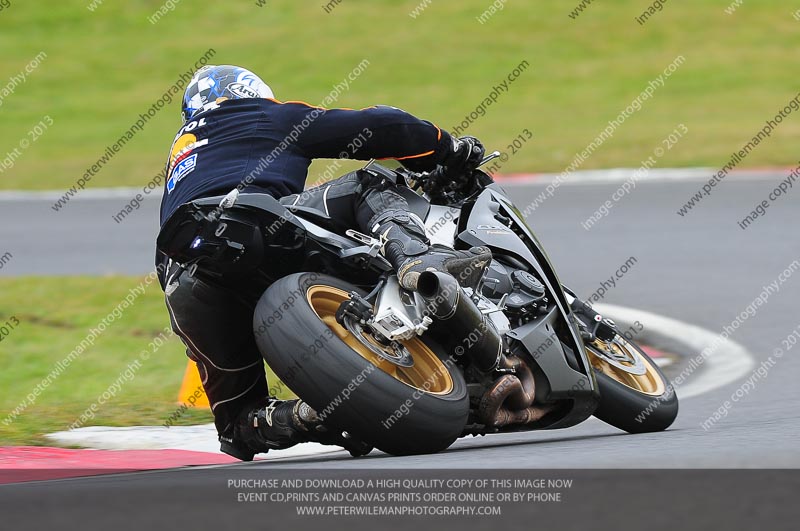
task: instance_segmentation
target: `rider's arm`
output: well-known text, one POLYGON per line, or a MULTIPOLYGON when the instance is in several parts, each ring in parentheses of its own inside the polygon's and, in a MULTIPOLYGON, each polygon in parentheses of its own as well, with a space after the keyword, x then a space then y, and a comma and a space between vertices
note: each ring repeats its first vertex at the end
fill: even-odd
POLYGON ((290 102, 282 104, 301 107, 295 111, 305 116, 308 126, 304 127, 295 144, 310 158, 348 158, 361 160, 378 159, 396 159, 413 171, 424 171, 433 169, 439 164, 445 164, 454 151, 453 140, 449 134, 432 123, 418 118, 402 110, 387 106, 377 106, 359 110, 310 108, 303 104, 290 102))

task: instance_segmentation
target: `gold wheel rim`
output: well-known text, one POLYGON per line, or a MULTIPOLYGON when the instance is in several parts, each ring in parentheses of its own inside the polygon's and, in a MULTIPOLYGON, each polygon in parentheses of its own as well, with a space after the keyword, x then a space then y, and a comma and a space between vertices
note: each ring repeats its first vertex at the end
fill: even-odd
POLYGON ((660 396, 665 392, 666 388, 663 380, 652 362, 642 354, 626 340, 618 336, 611 342, 611 348, 635 358, 646 367, 645 374, 637 375, 626 371, 609 363, 595 351, 609 352, 609 345, 601 340, 596 339, 588 344, 586 350, 593 367, 607 376, 628 387, 641 393, 653 396, 660 396))
MULTIPOLYGON (((401 367, 379 356, 364 344, 348 330, 336 321, 335 314, 342 302, 350 298, 349 294, 343 290, 331 286, 317 285, 310 288, 307 292, 307 300, 316 314, 331 330, 336 336, 362 357, 383 371, 406 385, 428 394, 445 395, 451 392, 454 386, 452 377, 447 367, 428 346, 416 337, 398 342, 409 351, 414 361, 413 367, 401 367)), ((365 330, 364 334, 373 346, 386 349, 365 330)))

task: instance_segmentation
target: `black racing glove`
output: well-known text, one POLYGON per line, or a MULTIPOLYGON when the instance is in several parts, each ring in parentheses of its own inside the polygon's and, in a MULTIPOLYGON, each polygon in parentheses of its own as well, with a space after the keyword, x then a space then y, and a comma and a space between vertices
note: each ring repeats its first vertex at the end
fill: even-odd
POLYGON ((426 175, 423 181, 423 190, 435 201, 440 201, 447 192, 458 192, 463 195, 468 195, 475 191, 480 184, 478 177, 483 173, 475 170, 484 158, 485 150, 482 144, 476 137, 466 136, 461 138, 453 137, 453 152, 447 156, 441 165, 426 175))
POLYGON ((460 138, 453 136, 453 152, 445 158, 442 164, 446 167, 449 173, 463 173, 467 174, 479 166, 485 155, 485 150, 483 145, 477 138, 470 136, 465 136, 460 138))
POLYGON ((479 170, 475 169, 468 172, 453 173, 440 165, 436 170, 423 175, 421 181, 423 191, 428 195, 432 203, 437 204, 446 204, 448 194, 454 193, 463 198, 472 194, 485 187, 493 181, 490 176, 479 170))

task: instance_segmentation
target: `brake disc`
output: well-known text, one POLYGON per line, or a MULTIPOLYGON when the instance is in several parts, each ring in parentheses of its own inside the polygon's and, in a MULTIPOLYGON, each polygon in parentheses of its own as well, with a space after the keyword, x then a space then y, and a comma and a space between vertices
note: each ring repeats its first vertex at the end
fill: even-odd
POLYGON ((628 342, 618 335, 611 341, 606 341, 595 339, 590 344, 603 360, 613 366, 619 369, 634 375, 643 375, 647 373, 647 368, 642 357, 638 353, 628 342))

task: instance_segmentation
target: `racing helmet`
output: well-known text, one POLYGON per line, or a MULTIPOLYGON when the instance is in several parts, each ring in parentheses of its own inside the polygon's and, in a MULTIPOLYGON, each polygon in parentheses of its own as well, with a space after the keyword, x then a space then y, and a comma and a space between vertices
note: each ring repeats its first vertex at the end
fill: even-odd
POLYGON ((252 72, 241 67, 230 65, 208 65, 201 68, 195 73, 185 89, 182 102, 182 118, 184 123, 190 120, 198 112, 212 108, 227 99, 258 98, 274 98, 273 93, 269 86, 259 77, 252 72))

